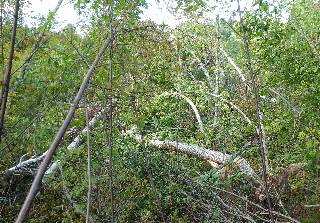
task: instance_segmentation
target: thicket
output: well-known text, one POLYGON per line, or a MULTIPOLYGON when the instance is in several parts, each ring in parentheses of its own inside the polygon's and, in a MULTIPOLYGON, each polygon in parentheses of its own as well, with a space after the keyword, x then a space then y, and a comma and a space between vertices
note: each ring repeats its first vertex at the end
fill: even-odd
MULTIPOLYGON (((320 4, 313 1, 255 1, 249 12, 239 7, 229 19, 217 15, 215 21, 204 19, 204 14, 213 9, 204 1, 174 1, 176 13, 184 13, 188 19, 175 28, 140 20, 142 8, 148 6, 144 0, 126 1, 73 1, 75 8, 88 18, 85 24, 69 25, 55 32, 55 14, 63 2, 59 0, 56 9, 49 13, 47 18, 36 18, 40 25, 36 27, 25 26, 27 1, 1 1, 1 103, 3 118, 0 124, 0 168, 1 172, 0 197, 0 222, 11 222, 16 219, 41 163, 67 114, 75 107, 75 112, 62 138, 57 141, 57 148, 42 179, 27 218, 29 222, 177 222, 318 222, 320 218, 319 174, 320 160, 320 66, 320 4), (90 66, 93 72, 79 103, 75 104, 74 98, 90 66), (100 48, 107 41, 107 47, 96 66, 92 65, 100 48), (16 34, 13 39, 15 11, 18 12, 16 34), (9 74, 9 85, 4 84, 9 74)), ((227 2, 219 3, 226 7, 232 3, 227 2)))

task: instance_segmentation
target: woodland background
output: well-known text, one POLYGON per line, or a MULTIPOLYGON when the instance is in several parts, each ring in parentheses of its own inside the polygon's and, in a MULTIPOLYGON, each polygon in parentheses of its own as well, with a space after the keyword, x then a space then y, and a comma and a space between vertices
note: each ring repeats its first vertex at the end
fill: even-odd
MULTIPOLYGON (((202 0, 178 0, 169 2, 172 12, 185 16, 186 21, 174 28, 140 19, 142 10, 148 4, 143 0, 128 1, 124 0, 79 0, 71 1, 78 12, 88 18, 87 23, 67 26, 60 30, 55 29, 55 15, 63 0, 57 1, 57 6, 45 18, 33 17, 24 11, 30 6, 27 0, 1 0, 1 79, 0 210, 0 222, 12 222, 16 219, 38 169, 59 128, 63 133, 57 142, 53 160, 49 162, 28 214, 27 222, 138 222, 319 222, 320 216, 320 123, 319 107, 320 97, 320 4, 312 0, 278 1, 255 0, 249 11, 239 8, 228 18, 219 17, 219 12, 213 20, 203 16, 215 7, 202 0), (93 72, 79 103, 75 103, 74 98, 89 67, 93 72), (77 108, 67 128, 60 128, 66 116, 73 108, 77 108), (99 50, 106 40, 108 44, 99 62, 92 64, 99 50), (29 27, 24 21, 31 18, 40 23, 37 27, 29 27)), ((226 8, 237 2, 217 1, 213 5, 226 8)))

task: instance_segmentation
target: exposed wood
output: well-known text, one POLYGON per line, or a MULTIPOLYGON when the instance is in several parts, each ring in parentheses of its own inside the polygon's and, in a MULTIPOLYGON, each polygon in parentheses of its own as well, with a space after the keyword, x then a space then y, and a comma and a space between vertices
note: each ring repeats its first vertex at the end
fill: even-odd
POLYGON ((220 48, 220 49, 223 54, 227 59, 228 61, 233 67, 237 72, 239 75, 240 80, 244 82, 246 85, 246 79, 243 73, 240 68, 239 68, 231 57, 227 54, 223 48, 220 48))
MULTIPOLYGON (((35 175, 39 167, 45 156, 48 151, 46 151, 42 154, 34 157, 23 161, 23 157, 20 158, 20 162, 16 165, 10 168, 5 171, 5 175, 9 176, 18 175, 28 174, 35 175)), ((107 109, 102 109, 101 111, 96 113, 94 117, 89 121, 88 126, 86 125, 82 130, 67 147, 68 150, 72 151, 78 149, 83 143, 83 139, 85 135, 87 135, 88 131, 88 127, 89 125, 89 129, 94 127, 95 124, 97 120, 101 118, 101 116, 106 110, 107 109)), ((57 168, 58 166, 57 162, 60 162, 55 160, 47 170, 45 174, 48 175, 52 174, 57 168)))
MULTIPOLYGON (((174 141, 167 141, 153 140, 149 140, 151 141, 146 141, 147 145, 154 146, 160 149, 169 149, 174 151, 178 151, 182 153, 187 154, 198 157, 198 158, 219 164, 223 164, 228 161, 231 157, 231 155, 218 151, 211 150, 206 148, 195 145, 182 143, 178 143, 174 141)), ((235 164, 239 166, 240 171, 249 176, 256 178, 258 177, 257 175, 248 162, 244 159, 240 157, 239 157, 235 159, 235 164)))
POLYGON ((46 150, 46 152, 39 156, 23 161, 16 165, 6 170, 5 173, 7 175, 21 175, 25 173, 28 173, 35 174, 35 173, 38 169, 38 167, 43 160, 47 152, 46 150))

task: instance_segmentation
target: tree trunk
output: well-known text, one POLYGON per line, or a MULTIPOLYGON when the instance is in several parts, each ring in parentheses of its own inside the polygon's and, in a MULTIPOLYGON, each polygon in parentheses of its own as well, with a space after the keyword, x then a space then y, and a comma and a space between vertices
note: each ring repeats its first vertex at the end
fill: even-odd
POLYGON ((7 101, 9 89, 11 74, 12 67, 13 61, 14 51, 16 36, 17 25, 19 8, 20 4, 19 5, 19 0, 16 0, 15 5, 15 11, 14 16, 13 27, 11 35, 11 43, 9 57, 7 66, 3 79, 3 83, 0 100, 1 100, 0 113, 0 141, 1 143, 1 138, 4 132, 3 130, 4 128, 4 119, 6 108, 7 101))

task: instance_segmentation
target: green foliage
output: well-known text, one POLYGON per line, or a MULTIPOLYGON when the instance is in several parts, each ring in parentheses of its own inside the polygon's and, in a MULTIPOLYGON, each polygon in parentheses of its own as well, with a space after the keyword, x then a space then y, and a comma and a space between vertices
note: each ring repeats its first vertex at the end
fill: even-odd
MULTIPOLYGON (((140 21, 142 7, 146 7, 146 1, 113 1, 113 23, 118 33, 112 48, 113 58, 111 62, 107 52, 91 79, 86 94, 91 119, 108 104, 109 63, 113 68, 113 185, 117 222, 163 222, 162 215, 170 222, 243 222, 242 210, 261 213, 238 197, 233 197, 230 193, 240 194, 257 203, 255 182, 242 174, 232 160, 222 167, 213 167, 195 157, 175 151, 161 150, 133 140, 124 134, 132 129, 143 132, 145 139, 169 140, 192 144, 230 154, 238 154, 245 158, 257 172, 260 168, 258 149, 258 137, 255 130, 256 116, 252 97, 250 78, 247 74, 246 64, 238 20, 219 19, 219 31, 216 24, 194 19, 207 9, 207 1, 176 0, 177 11, 182 10, 191 18, 173 30, 150 22, 140 21), (226 51, 243 72, 247 80, 243 83, 234 67, 222 53, 218 46, 226 51), (198 118, 187 100, 177 96, 181 94, 191 100, 199 113, 204 130, 200 131, 198 118), (241 213, 226 208, 219 198, 241 213), (243 112, 253 123, 248 124, 239 110, 243 112), (214 98, 208 94, 216 91, 221 97, 214 98), (250 147, 242 148, 250 142, 250 147), (216 188, 227 190, 229 194, 216 188)), ((284 207, 291 216, 306 222, 313 222, 319 216, 311 209, 302 208, 304 204, 319 204, 319 182, 320 136, 319 103, 320 97, 319 41, 320 25, 319 8, 314 6, 313 1, 296 1, 290 6, 289 20, 281 19, 281 8, 266 1, 255 1, 255 9, 244 14, 245 29, 250 40, 250 52, 259 87, 260 103, 268 153, 271 194, 276 190, 281 194, 272 197, 275 210, 284 213, 284 207), (279 172, 291 164, 303 162, 304 169, 289 178, 287 184, 279 190, 275 182, 279 172), (278 206, 280 197, 283 207, 278 206)), ((108 1, 76 0, 74 4, 79 13, 93 13, 92 18, 81 35, 77 34, 74 27, 70 25, 57 32, 48 30, 54 23, 54 16, 37 29, 20 26, 18 30, 15 58, 6 117, 6 133, 1 144, 0 169, 4 170, 18 163, 21 156, 27 154, 24 160, 46 151, 61 124, 84 75, 87 71, 101 45, 109 34, 108 1), (35 32, 47 30, 42 44, 24 70, 20 69, 37 39, 35 32)), ((75 222, 84 221, 87 186, 86 164, 86 144, 71 152, 66 148, 85 126, 84 105, 82 100, 54 158, 61 161, 61 169, 46 179, 30 215, 30 222, 43 222, 48 221, 75 222)), ((108 114, 103 114, 91 130, 92 172, 93 196, 91 214, 94 221, 106 222, 111 220, 108 154, 108 114)), ((14 220, 33 177, 29 176, 16 180, 8 190, 6 181, 1 187, 1 192, 8 195, 1 199, 1 216, 7 222, 14 220)), ((10 37, 10 23, 6 17, 3 28, 4 53, 8 53, 10 37)), ((6 63, 7 58, 1 58, 1 64, 6 63)))

